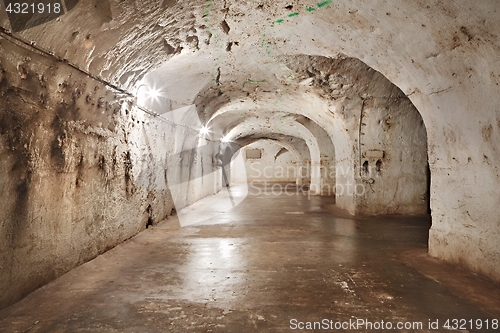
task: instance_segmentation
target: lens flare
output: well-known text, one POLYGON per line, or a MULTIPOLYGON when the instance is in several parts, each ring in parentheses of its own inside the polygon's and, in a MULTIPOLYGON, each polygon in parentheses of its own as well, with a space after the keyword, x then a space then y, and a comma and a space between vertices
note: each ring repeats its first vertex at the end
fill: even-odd
POLYGON ((205 126, 204 126, 200 129, 199 133, 202 135, 204 135, 204 136, 209 134, 210 132, 209 128, 205 126))
POLYGON ((155 101, 159 99, 161 95, 161 93, 158 89, 154 88, 150 88, 147 93, 148 98, 155 101))

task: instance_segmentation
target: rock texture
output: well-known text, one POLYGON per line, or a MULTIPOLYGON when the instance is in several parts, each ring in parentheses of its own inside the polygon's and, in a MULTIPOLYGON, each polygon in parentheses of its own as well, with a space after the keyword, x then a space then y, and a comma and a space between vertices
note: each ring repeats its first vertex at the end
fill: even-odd
MULTIPOLYGON (((173 149, 175 137, 165 135, 173 131, 172 124, 160 121, 138 109, 132 99, 91 78, 63 62, 54 60, 17 45, 6 39, 0 39, 0 174, 0 193, 3 204, 0 213, 0 307, 5 307, 71 269, 95 257, 136 234, 148 226, 166 218, 176 208, 167 184, 168 156, 175 156, 173 149)), ((196 161, 203 158, 188 150, 186 154, 196 161)), ((199 190, 190 199, 194 202, 204 194, 199 190)), ((193 162, 186 169, 194 169, 193 162)))

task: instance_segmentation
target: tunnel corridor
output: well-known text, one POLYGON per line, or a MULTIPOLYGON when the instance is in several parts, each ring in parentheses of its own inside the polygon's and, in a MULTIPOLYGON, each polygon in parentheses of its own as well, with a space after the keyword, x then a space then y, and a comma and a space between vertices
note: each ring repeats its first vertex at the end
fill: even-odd
MULTIPOLYGON (((402 328, 398 331, 495 331, 500 315, 500 189, 500 21, 498 0, 464 1, 328 0, 324 1, 140 0, 41 0, 24 2, 1 0, 0 5, 0 299, 0 332, 115 331, 119 332, 168 331, 319 331, 324 327, 305 327, 314 320, 330 318, 340 323, 356 319, 409 323, 424 321, 423 328, 402 328), (446 325, 446 320, 465 320, 465 325, 446 325)), ((373 331, 391 331, 386 327, 374 327, 373 331)))

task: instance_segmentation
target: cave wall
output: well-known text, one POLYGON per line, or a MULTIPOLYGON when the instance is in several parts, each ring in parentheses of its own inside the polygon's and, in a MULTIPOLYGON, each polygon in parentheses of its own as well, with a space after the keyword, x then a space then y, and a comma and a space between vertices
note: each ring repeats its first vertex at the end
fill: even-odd
MULTIPOLYGON (((176 208, 168 186, 166 171, 176 142, 181 151, 186 139, 169 124, 134 107, 134 100, 91 78, 63 62, 0 38, 0 194, 2 201, 0 212, 0 308, 10 305, 34 290, 79 265, 90 260, 143 230, 148 226, 166 218, 176 208)), ((211 154, 203 159, 196 151, 185 149, 191 163, 185 169, 195 174, 200 165, 212 164, 211 154)), ((214 192, 213 186, 205 191, 191 192, 190 202, 214 192)))
POLYGON ((429 182, 427 150, 427 139, 425 126, 419 113, 405 96, 401 98, 372 98, 364 101, 362 110, 360 114, 360 128, 358 156, 356 163, 360 172, 358 182, 365 191, 356 195, 356 211, 361 214, 371 215, 378 214, 427 214, 429 209, 429 182))

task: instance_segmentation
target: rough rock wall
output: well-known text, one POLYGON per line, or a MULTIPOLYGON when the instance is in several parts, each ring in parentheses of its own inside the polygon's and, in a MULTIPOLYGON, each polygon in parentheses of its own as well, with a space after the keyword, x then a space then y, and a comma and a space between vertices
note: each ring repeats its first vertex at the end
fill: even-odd
POLYGON ((356 211, 362 214, 426 214, 429 209, 429 183, 426 130, 420 115, 408 99, 404 95, 403 98, 372 98, 363 102, 363 109, 360 115, 360 130, 358 156, 361 157, 355 161, 359 171, 359 184, 363 185, 364 193, 356 197, 356 211))
POLYGON ((471 91, 470 86, 463 85, 453 88, 453 94, 439 94, 432 99, 440 108, 449 112, 448 117, 442 116, 428 129, 429 137, 429 158, 431 173, 431 206, 433 221, 429 237, 429 251, 432 256, 462 265, 500 282, 500 189, 498 185, 500 181, 500 152, 498 142, 500 142, 500 111, 498 98, 500 91, 498 83, 477 84, 483 89, 481 92, 471 91))
MULTIPOLYGON (((346 163, 336 164, 337 174, 353 174, 351 181, 339 182, 336 188, 338 202, 343 197, 349 197, 353 205, 346 204, 344 208, 355 214, 424 214, 428 212, 428 203, 427 140, 426 130, 421 115, 408 98, 395 86, 382 75, 356 59, 341 56, 333 59, 322 57, 300 56, 283 58, 287 64, 299 74, 301 80, 308 80, 317 93, 329 101, 333 108, 340 115, 349 139, 352 158, 346 163)), ((318 143, 326 141, 318 136, 318 143)), ((336 148, 343 149, 338 142, 336 148)))
POLYGON ((166 218, 174 207, 163 175, 167 152, 164 147, 155 145, 163 133, 168 132, 169 126, 156 123, 145 130, 148 122, 155 121, 133 107, 131 99, 118 95, 114 91, 65 64, 20 47, 0 37, 0 196, 2 200, 0 211, 0 308, 9 305, 76 266, 90 260, 143 230, 148 225, 166 218), (135 163, 144 157, 133 146, 144 147, 150 156, 149 164, 142 166, 140 178, 135 163))

